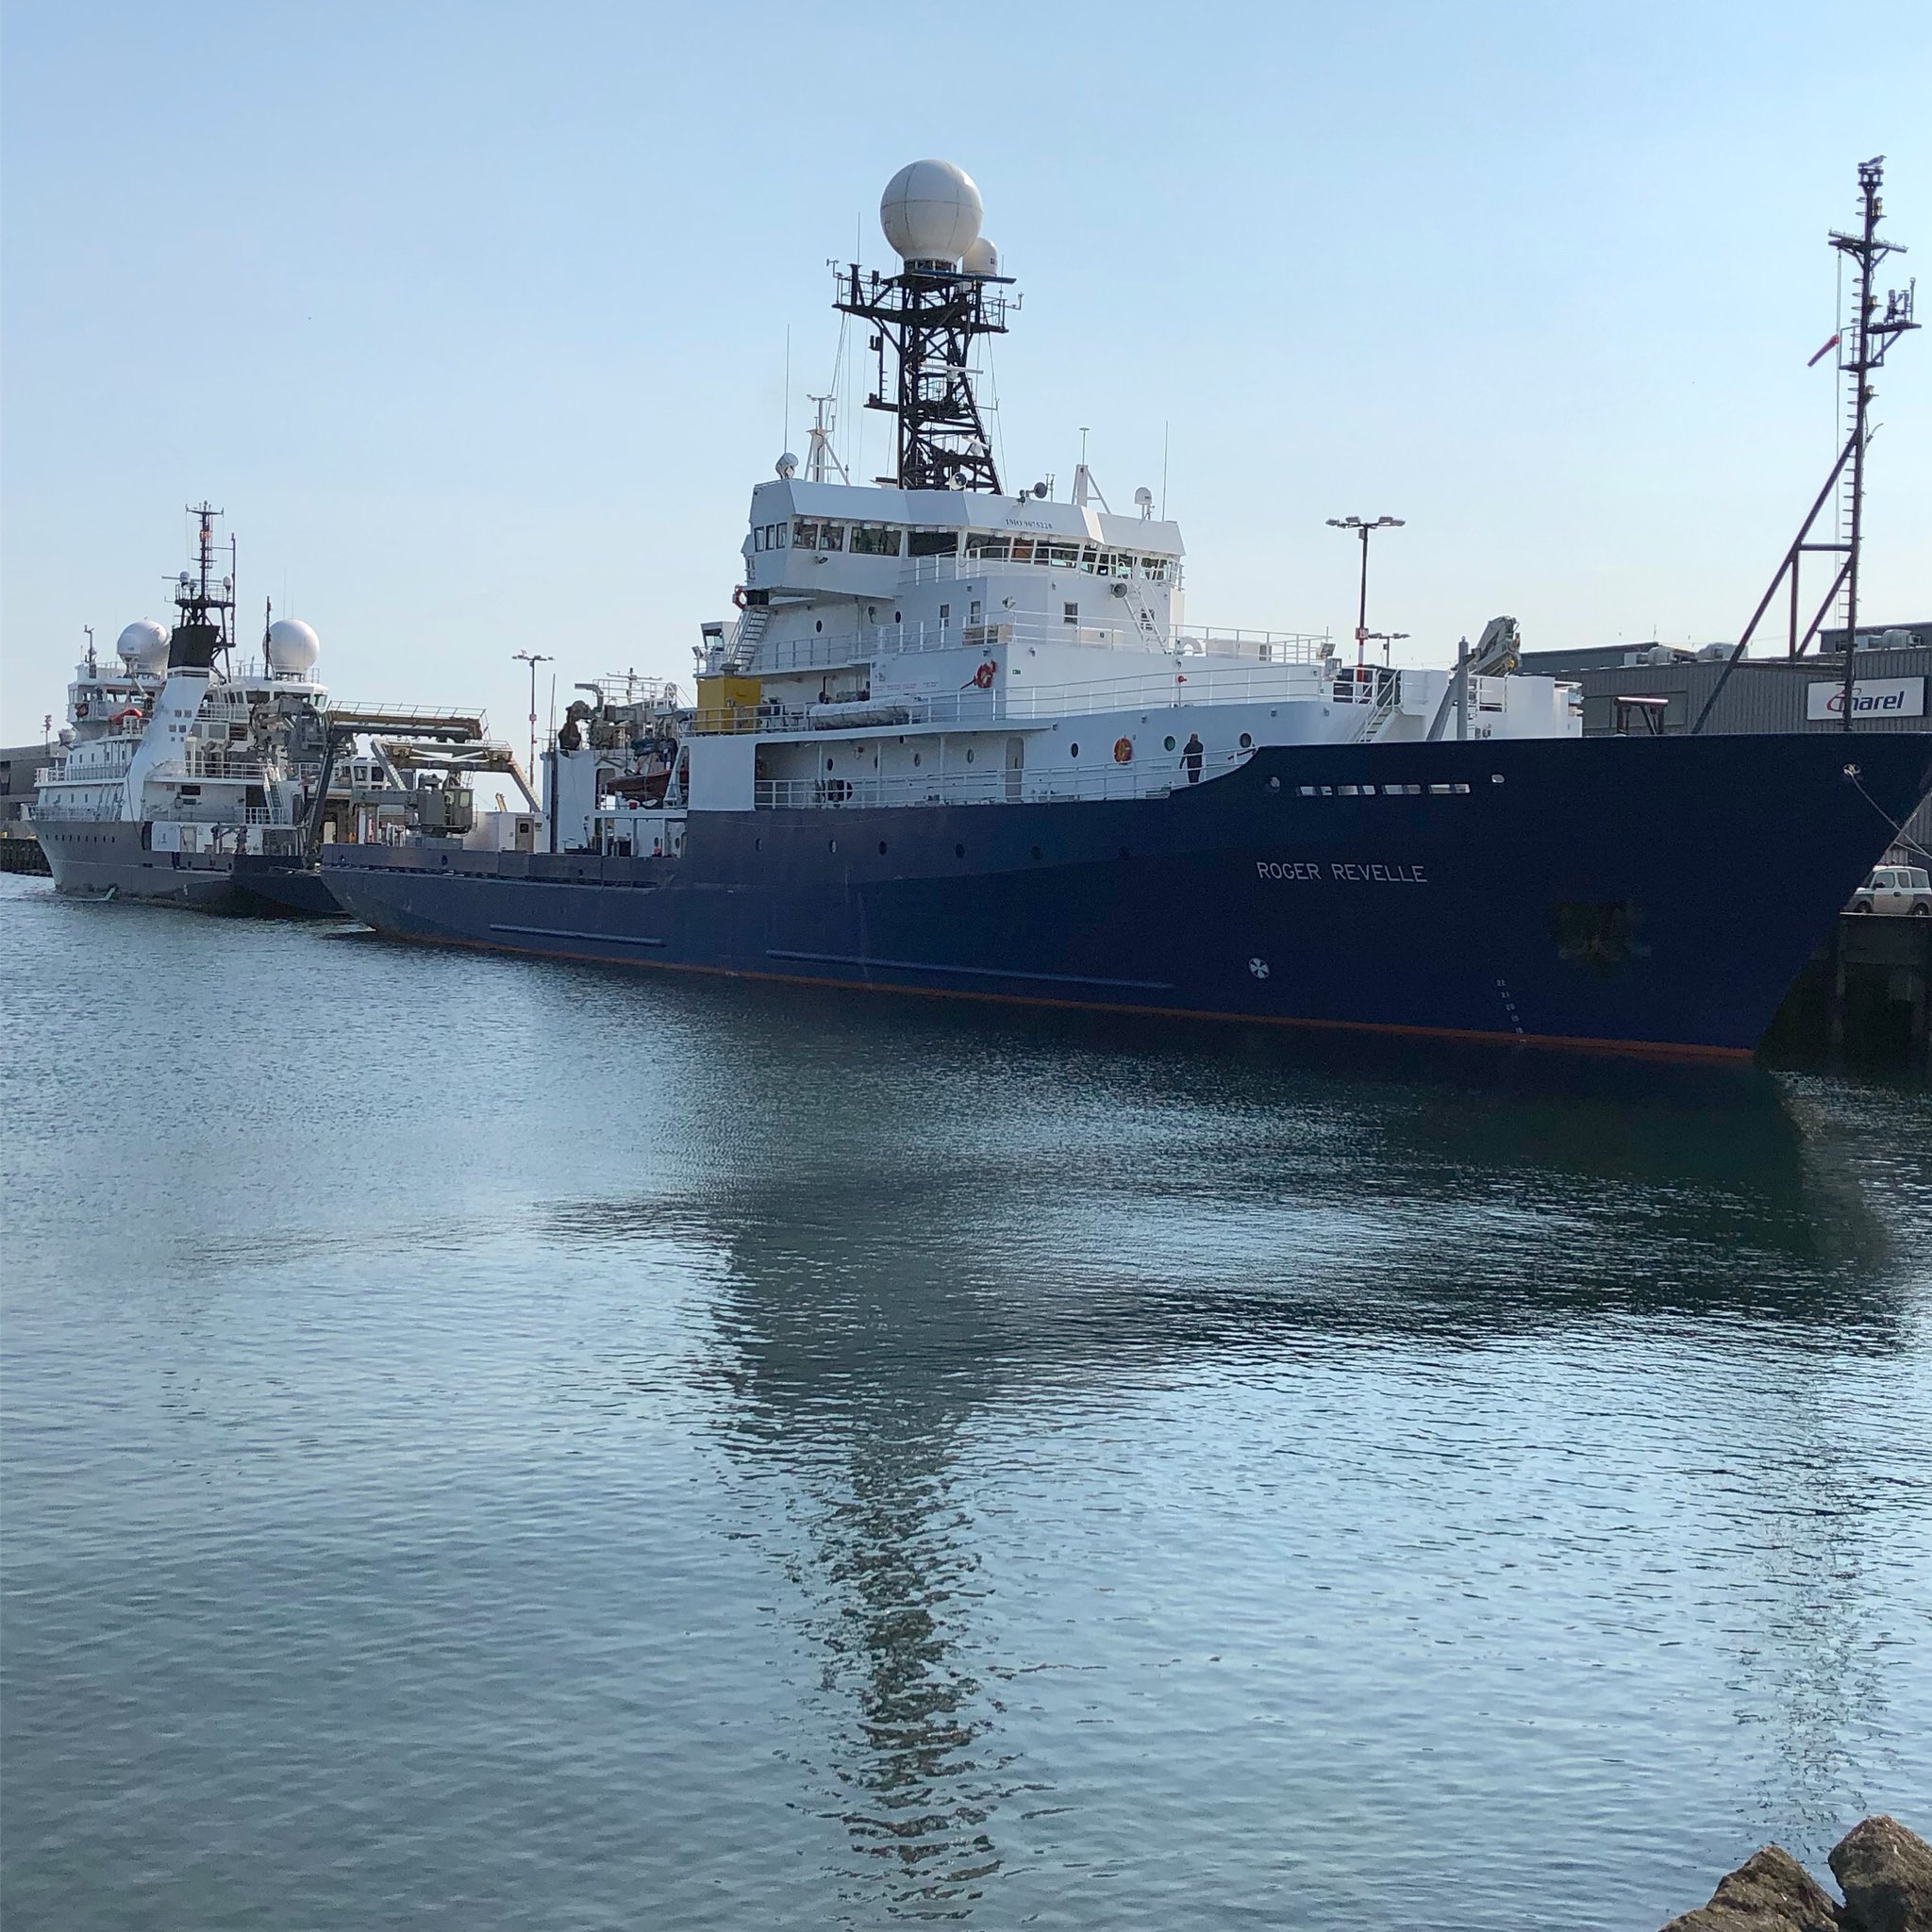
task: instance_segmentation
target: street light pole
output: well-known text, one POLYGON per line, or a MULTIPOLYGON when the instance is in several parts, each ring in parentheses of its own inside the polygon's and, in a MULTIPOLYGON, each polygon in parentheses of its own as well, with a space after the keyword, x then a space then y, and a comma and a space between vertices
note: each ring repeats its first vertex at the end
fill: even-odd
POLYGON ((1366 644, 1370 637, 1366 623, 1366 606, 1370 535, 1374 529, 1403 527, 1406 520, 1385 515, 1373 520, 1353 516, 1343 519, 1326 519, 1329 526, 1358 533, 1360 543, 1360 571, 1357 624, 1355 634, 1357 646, 1358 666, 1364 662, 1366 644))
POLYGON ((513 660, 525 662, 529 666, 530 690, 528 722, 529 731, 529 774, 534 779, 536 773, 536 694, 537 666, 542 662, 554 660, 549 655, 528 652, 513 653, 513 660))

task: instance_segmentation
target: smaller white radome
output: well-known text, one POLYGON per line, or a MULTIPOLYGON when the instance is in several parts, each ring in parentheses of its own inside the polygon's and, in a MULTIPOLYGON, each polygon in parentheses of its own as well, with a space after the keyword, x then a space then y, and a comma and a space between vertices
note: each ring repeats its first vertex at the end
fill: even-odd
POLYGON ((158 670, 165 660, 171 637, 169 627, 154 620, 138 620, 126 625, 119 635, 116 647, 118 654, 128 668, 142 672, 158 670))
POLYGON ((998 253, 994 243, 981 236, 965 250, 961 258, 961 267, 967 275, 990 276, 996 275, 999 271, 998 253))
POLYGON ((903 259, 958 262, 976 240, 983 210, 979 192, 969 175, 948 161, 929 158, 908 164, 893 175, 881 199, 880 221, 887 242, 903 259))
POLYGON ((312 627, 302 621, 285 618, 275 621, 268 629, 266 650, 269 665, 276 674, 300 675, 311 670, 317 662, 320 652, 319 637, 312 627))

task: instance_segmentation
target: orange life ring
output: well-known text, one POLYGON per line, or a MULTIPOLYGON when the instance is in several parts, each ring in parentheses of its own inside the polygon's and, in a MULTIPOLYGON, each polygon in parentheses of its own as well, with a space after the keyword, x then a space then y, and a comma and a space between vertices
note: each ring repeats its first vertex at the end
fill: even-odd
POLYGON ((732 596, 734 607, 741 610, 746 608, 746 588, 742 585, 734 586, 732 596))
POLYGON ((994 683, 996 673, 994 663, 990 660, 982 662, 974 675, 973 682, 980 690, 990 690, 994 683))
POLYGON ((1133 754, 1133 746, 1131 741, 1124 736, 1116 741, 1113 749, 1113 758, 1116 762, 1123 764, 1130 763, 1133 754))

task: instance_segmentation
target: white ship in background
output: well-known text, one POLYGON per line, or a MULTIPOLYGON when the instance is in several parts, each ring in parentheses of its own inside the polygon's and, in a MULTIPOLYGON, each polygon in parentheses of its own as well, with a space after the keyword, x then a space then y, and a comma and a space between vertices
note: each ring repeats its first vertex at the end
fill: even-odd
POLYGON ((117 639, 118 666, 103 667, 91 644, 70 685, 60 757, 40 773, 33 822, 58 891, 97 897, 152 900, 209 909, 331 913, 338 907, 314 860, 321 843, 381 839, 408 828, 469 835, 478 830, 468 781, 478 770, 508 772, 525 793, 527 824, 537 810, 522 774, 505 748, 486 743, 481 717, 438 710, 333 708, 315 673, 321 647, 308 625, 286 617, 266 625, 258 661, 235 662, 233 566, 219 575, 211 505, 191 507, 196 525, 194 565, 175 580, 176 624, 135 621, 117 639))

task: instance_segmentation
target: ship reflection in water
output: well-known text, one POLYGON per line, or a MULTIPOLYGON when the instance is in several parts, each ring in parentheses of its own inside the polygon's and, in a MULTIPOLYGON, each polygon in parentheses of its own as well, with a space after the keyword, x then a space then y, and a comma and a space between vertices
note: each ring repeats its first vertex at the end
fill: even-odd
POLYGON ((8 1337, 7 1907, 26 1922, 405 1924, 453 1907, 475 1923, 1222 1924, 1544 1926, 1655 1923, 1766 1836, 1815 1857, 1851 1817, 1932 1790, 1924 1441, 1932 1435, 1932 1125, 1922 1095, 1764 1076, 1301 1042, 479 959, 56 901, 23 885, 0 899, 15 958, 5 1152, 15 1195, 8 1337), (221 1050, 254 1070, 245 1107, 212 1104, 206 1030, 139 1024, 151 988, 217 983, 251 995, 225 1013, 221 1050), (105 1038, 142 1038, 149 1118, 130 1137, 118 1073, 70 1054, 58 1024, 84 966, 105 1038))

